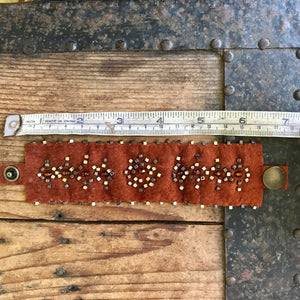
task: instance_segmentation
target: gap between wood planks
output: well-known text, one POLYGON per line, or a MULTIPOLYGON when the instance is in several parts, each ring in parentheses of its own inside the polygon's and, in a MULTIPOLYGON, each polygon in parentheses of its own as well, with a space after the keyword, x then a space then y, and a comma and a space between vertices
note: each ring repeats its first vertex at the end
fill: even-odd
POLYGON ((62 220, 55 220, 33 219, 6 219, 0 218, 0 222, 3 221, 10 223, 19 223, 17 222, 34 223, 38 222, 41 223, 68 223, 73 224, 71 223, 80 224, 123 224, 127 225, 134 224, 155 224, 176 225, 224 225, 224 222, 219 222, 197 221, 175 221, 169 220, 171 221, 165 220, 150 220, 124 221, 107 221, 103 220, 97 221, 90 221, 62 220))

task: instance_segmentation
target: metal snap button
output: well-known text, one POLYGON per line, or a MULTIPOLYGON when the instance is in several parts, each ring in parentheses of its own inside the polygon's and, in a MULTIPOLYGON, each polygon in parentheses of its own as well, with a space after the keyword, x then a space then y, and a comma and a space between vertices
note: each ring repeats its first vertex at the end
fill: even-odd
POLYGON ((8 166, 4 169, 3 174, 4 178, 9 182, 14 182, 18 180, 20 175, 18 168, 14 166, 8 166))
POLYGON ((265 170, 263 176, 263 182, 265 186, 269 189, 273 190, 277 190, 281 188, 282 188, 286 181, 286 175, 285 171, 281 168, 277 166, 273 166, 265 170))

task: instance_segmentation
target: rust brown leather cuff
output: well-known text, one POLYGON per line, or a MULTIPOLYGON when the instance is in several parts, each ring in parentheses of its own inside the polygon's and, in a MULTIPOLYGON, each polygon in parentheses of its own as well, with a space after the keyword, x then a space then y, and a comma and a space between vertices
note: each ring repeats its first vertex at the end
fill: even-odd
MULTIPOLYGON (((157 144, 99 143, 62 142, 64 143, 29 144, 25 145, 25 164, 12 164, 0 165, 0 185, 16 184, 25 186, 27 202, 52 203, 68 202, 73 203, 111 202, 115 201, 128 202, 163 202, 188 203, 208 205, 233 206, 247 205, 252 206, 261 206, 264 186, 262 179, 263 172, 270 166, 264 166, 262 150, 262 145, 258 143, 234 144, 212 144, 204 145, 197 143, 193 144, 165 143, 157 144)), ((288 167, 282 167, 287 176, 288 167)), ((287 180, 281 188, 287 188, 287 180)))

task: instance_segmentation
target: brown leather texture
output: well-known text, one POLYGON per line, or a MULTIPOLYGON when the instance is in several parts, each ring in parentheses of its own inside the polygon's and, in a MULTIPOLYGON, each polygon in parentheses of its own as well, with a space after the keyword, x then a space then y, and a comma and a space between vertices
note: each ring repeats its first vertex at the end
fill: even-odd
MULTIPOLYGON (((26 189, 26 198, 28 202, 53 203, 66 202, 72 203, 111 202, 119 201, 124 202, 172 202, 227 206, 238 206, 242 205, 261 206, 264 186, 262 182, 262 174, 267 167, 263 163, 262 145, 258 143, 205 145, 198 143, 192 144, 186 143, 136 144, 82 143, 78 142, 72 143, 65 143, 27 144, 25 150, 25 165, 18 164, 21 176, 19 180, 12 184, 24 184, 26 189), (223 181, 226 176, 228 181, 223 181)), ((3 174, 4 165, 0 165, 0 184, 11 184, 4 179, 3 174)))

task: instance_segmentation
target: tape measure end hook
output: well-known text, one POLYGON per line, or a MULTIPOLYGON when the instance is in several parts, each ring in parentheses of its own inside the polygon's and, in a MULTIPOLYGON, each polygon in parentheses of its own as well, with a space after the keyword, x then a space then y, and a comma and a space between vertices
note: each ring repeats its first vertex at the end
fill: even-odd
POLYGON ((5 123, 3 136, 6 137, 12 136, 16 136, 18 132, 22 125, 22 119, 21 115, 9 115, 11 116, 7 116, 5 123))

